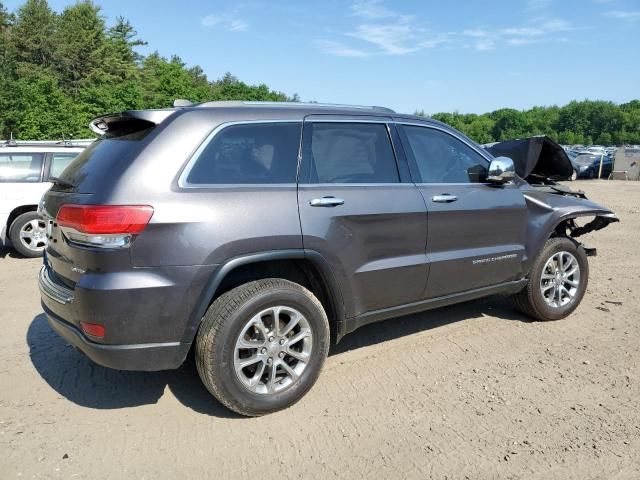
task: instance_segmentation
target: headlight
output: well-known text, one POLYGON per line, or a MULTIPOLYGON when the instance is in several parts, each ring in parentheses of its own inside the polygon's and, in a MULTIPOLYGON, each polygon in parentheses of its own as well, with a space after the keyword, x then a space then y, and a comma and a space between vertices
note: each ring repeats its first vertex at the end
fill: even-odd
POLYGON ((580 169, 581 172, 586 170, 591 166, 589 165, 582 165, 581 164, 580 169))

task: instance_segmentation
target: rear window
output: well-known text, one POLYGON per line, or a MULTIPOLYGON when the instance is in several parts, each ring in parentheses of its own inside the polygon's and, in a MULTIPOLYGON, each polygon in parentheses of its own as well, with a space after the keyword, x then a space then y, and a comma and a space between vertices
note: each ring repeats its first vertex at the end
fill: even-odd
MULTIPOLYGON (((84 150, 68 164, 59 163, 60 175, 50 174, 75 186, 74 191, 84 193, 94 193, 100 190, 109 179, 114 178, 117 172, 121 172, 129 166, 146 146, 144 138, 148 132, 144 131, 115 137, 106 136, 97 140, 84 150)), ((63 187, 54 184, 53 189, 58 189, 63 187)))
POLYGON ((295 183, 301 127, 301 123, 293 122, 291 123, 253 123, 233 125, 224 128, 216 133, 196 152, 195 161, 187 175, 186 180, 189 185, 245 184, 272 184, 295 183))
POLYGON ((43 153, 19 153, 8 150, 0 151, 0 182, 24 182, 28 183, 33 182, 38 182, 41 180, 43 157, 43 153))

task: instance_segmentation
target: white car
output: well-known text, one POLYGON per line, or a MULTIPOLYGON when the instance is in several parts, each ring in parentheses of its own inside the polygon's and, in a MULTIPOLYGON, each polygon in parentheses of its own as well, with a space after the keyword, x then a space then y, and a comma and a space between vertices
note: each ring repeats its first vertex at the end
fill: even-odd
POLYGON ((0 145, 0 246, 12 245, 21 254, 28 257, 41 256, 46 246, 47 232, 45 223, 36 212, 39 201, 52 184, 50 181, 51 177, 57 177, 92 140, 82 140, 70 142, 21 142, 9 141, 0 145))

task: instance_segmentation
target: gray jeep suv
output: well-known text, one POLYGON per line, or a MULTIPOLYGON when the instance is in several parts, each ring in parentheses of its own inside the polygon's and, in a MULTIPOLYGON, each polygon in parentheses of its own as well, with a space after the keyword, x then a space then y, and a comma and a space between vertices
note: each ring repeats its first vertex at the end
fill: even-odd
POLYGON ((43 307, 53 329, 94 361, 109 368, 146 371, 178 368, 194 347, 198 372, 209 391, 228 408, 245 415, 260 415, 290 406, 304 395, 316 381, 331 343, 367 323, 498 293, 514 294, 516 306, 538 321, 567 317, 578 305, 585 293, 588 275, 587 250, 572 238, 618 220, 611 211, 549 181, 527 183, 510 158, 496 158, 460 133, 434 120, 396 114, 387 108, 244 102, 213 102, 159 110, 129 111, 97 118, 90 126, 102 136, 74 160, 44 197, 39 211, 48 219, 48 245, 39 279, 43 307), (579 227, 576 217, 593 216, 595 220, 579 227))

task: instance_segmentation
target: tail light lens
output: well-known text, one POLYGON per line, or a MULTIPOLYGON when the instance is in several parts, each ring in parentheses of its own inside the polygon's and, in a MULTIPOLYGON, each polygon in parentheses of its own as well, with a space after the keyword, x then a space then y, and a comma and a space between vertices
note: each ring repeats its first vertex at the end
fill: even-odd
POLYGON ((111 248, 128 246, 132 235, 141 233, 145 229, 154 212, 152 206, 139 205, 65 205, 60 208, 56 220, 59 226, 71 241, 86 245, 111 248))

